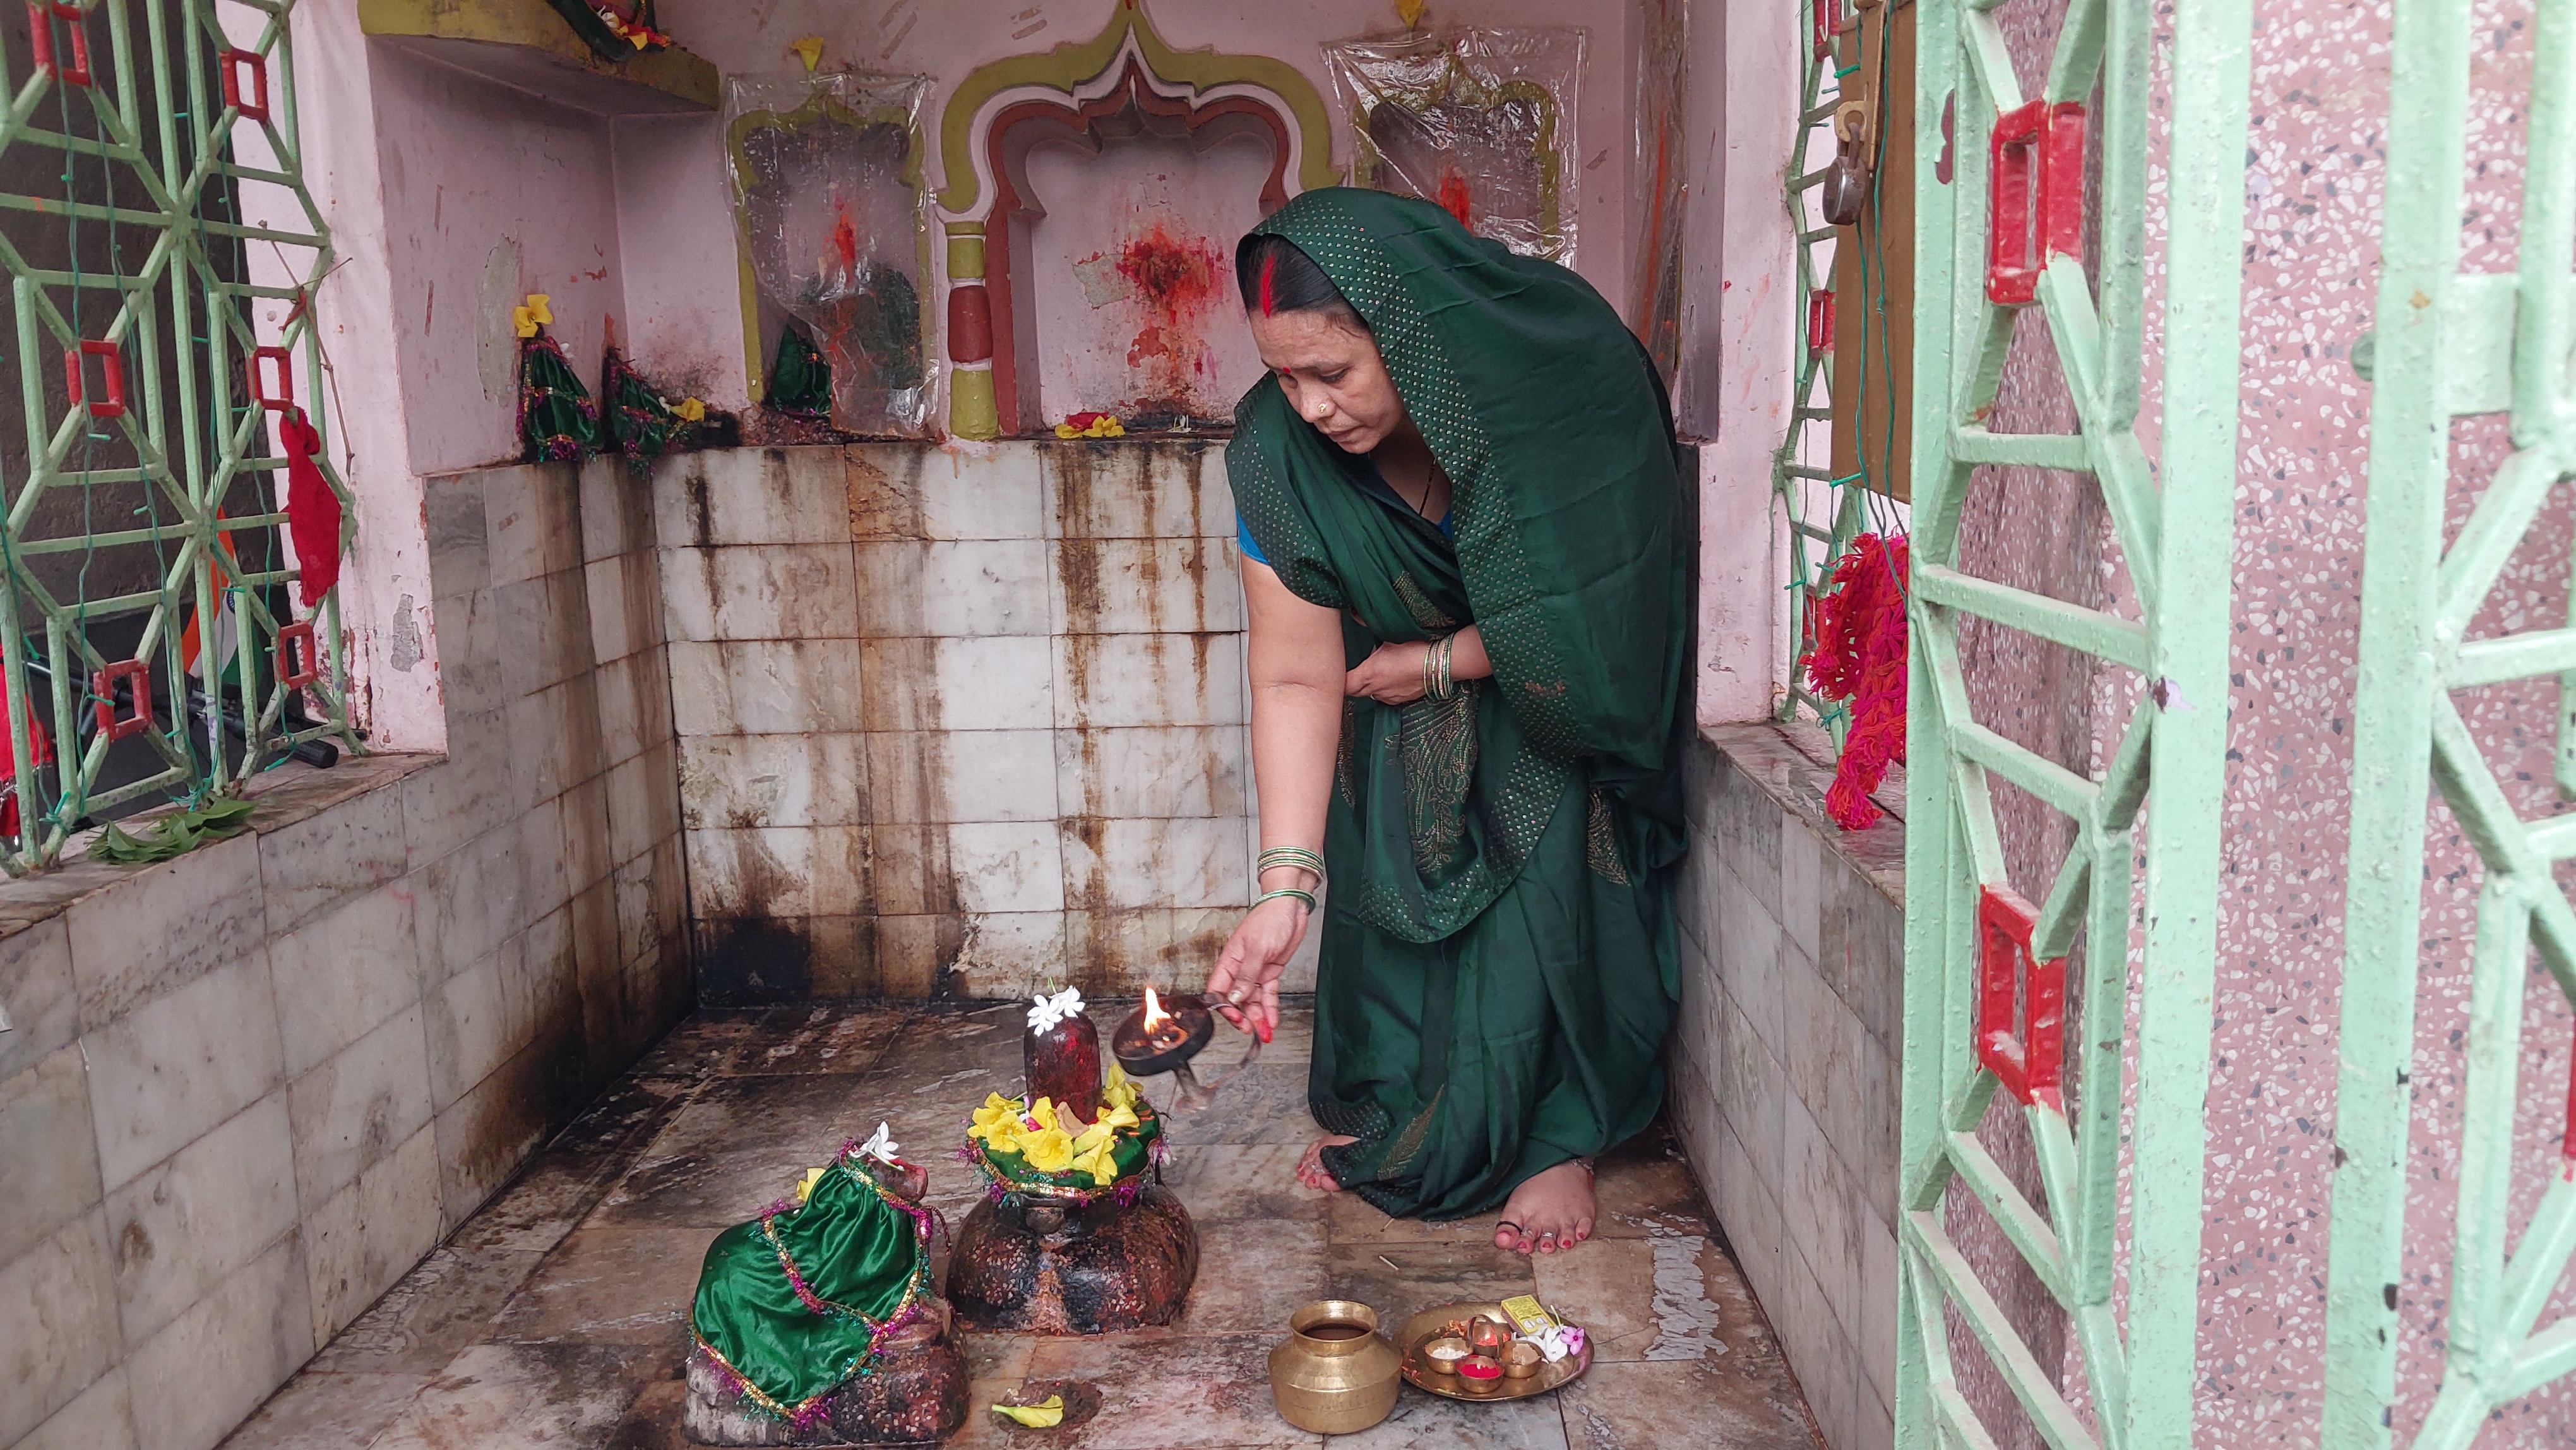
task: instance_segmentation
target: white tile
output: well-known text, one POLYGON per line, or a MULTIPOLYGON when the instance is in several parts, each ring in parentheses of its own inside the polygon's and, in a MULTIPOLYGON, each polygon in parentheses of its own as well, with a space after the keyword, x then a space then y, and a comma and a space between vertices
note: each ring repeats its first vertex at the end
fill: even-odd
POLYGON ((1727 926, 1719 938, 1721 978, 1727 992, 1775 1055, 1788 1049, 1782 958, 1782 932, 1731 870, 1720 870, 1720 897, 1727 926))
POLYGON ((1781 924, 1790 941, 1814 961, 1820 953, 1820 889, 1824 849, 1812 830, 1803 819, 1784 820, 1780 835, 1781 924))
POLYGON ((602 662, 617 660, 662 642, 666 636, 660 571, 653 553, 645 553, 592 560, 583 570, 591 637, 591 659, 602 662))
POLYGON ((968 730, 872 733, 865 737, 868 815, 882 823, 1052 821, 1059 811, 1053 731, 1035 730, 968 730))
POLYGON ((82 1026, 91 1031, 213 968, 242 958, 267 936, 260 881, 258 837, 244 835, 193 850, 173 860, 124 874, 119 880, 74 902, 67 913, 74 978, 80 994, 82 1026))
POLYGON ((1875 1221, 1865 1221, 1858 1228, 1862 1252, 1859 1332, 1863 1378, 1882 1410, 1893 1403, 1897 1366, 1898 1311, 1898 1250, 1893 1230, 1875 1221))
POLYGON ((78 1047, 66 1045, 40 1061, 0 1083, 0 1186, 0 1264, 4 1264, 100 1203, 101 1185, 83 1061, 78 1047))
POLYGON ((851 546, 846 541, 826 544, 777 544, 666 548, 660 551, 661 586, 668 639, 698 642, 717 640, 851 638, 859 634, 859 589, 851 546))
POLYGON ((485 588, 490 583, 488 523, 485 510, 483 470, 428 477, 422 481, 424 518, 429 567, 436 594, 445 597, 485 588))
POLYGON ((1050 580, 1053 597, 1052 623, 1056 631, 1079 634, 1239 631, 1244 625, 1240 577, 1231 544, 1203 538, 1066 540, 1054 544, 1050 580))
POLYGON ((443 1218, 434 1130, 425 1121, 387 1156, 312 1212, 303 1231, 314 1339, 323 1343, 360 1314, 437 1244, 443 1218))
MULTIPOLYGON (((609 857, 612 866, 623 865, 678 831, 682 820, 677 744, 667 740, 612 768, 606 778, 609 857)), ((791 736, 732 737, 795 743, 813 737, 791 736)))
POLYGON ((582 572, 576 568, 540 579, 495 587, 502 652, 503 688, 508 699, 523 698, 589 671, 595 664, 588 613, 588 587, 582 572))
POLYGON ((857 574, 859 633, 868 637, 1037 635, 1050 632, 1047 546, 1040 540, 975 540, 971 541, 876 542, 853 545, 857 574))
POLYGON ((103 1214, 94 1211, 58 1230, 32 1249, 0 1266, 0 1444, 13 1444, 83 1392, 116 1362, 121 1344, 103 1214))
POLYGON ((133 1419, 129 1377, 121 1366, 103 1376, 26 1437, 16 1442, 12 1450, 140 1450, 133 1419))
POLYGON ((425 620, 444 708, 450 716, 498 709, 509 697, 503 670, 499 602, 490 588, 480 588, 440 596, 432 601, 425 620))
POLYGON ((561 849, 567 893, 574 895, 606 879, 611 867, 610 777, 600 776, 575 787, 559 799, 561 849))
POLYGON ((379 788, 334 805, 302 821, 256 838, 266 930, 271 936, 295 929, 320 912, 354 893, 373 890, 402 875, 408 867, 403 814, 403 792, 398 788, 379 788))
POLYGON ((90 1072, 91 1109, 99 1142, 103 1185, 109 1192, 281 1085, 283 1052, 264 954, 218 968, 83 1039, 90 1072))
POLYGON ((544 1140, 548 1129, 540 1095, 544 1069, 542 1048, 530 1048, 508 1062, 438 1114, 434 1124, 439 1160, 443 1223, 450 1228, 460 1223, 510 1179, 544 1140))
POLYGON ((1055 653, 1056 724, 1061 727, 1102 727, 1241 724, 1248 720, 1242 673, 1241 636, 1229 634, 1060 636, 1052 641, 1055 653))
POLYGON ((812 447, 713 450, 689 453, 653 471, 654 515, 658 542, 662 547, 846 541, 851 529, 840 448, 812 447))
POLYGON ((151 1387, 133 1404, 140 1441, 154 1450, 210 1450, 315 1351, 309 1289, 297 1239, 291 1234, 255 1261, 234 1273, 166 1328, 131 1351, 125 1365, 135 1384, 151 1387))
POLYGON ((1224 474, 1222 442, 1164 441, 1099 448, 1080 443, 1039 443, 1048 492, 1049 538, 1169 538, 1230 536, 1235 529, 1231 491, 1224 474))
POLYGON ((293 1228, 298 1216, 287 1105, 284 1093, 272 1093, 106 1197, 106 1210, 126 1342, 144 1341, 293 1228))
POLYGON ((300 1203, 307 1211, 335 1193, 430 1120, 431 1108, 423 1009, 415 1005, 402 1011, 333 1057, 293 1080, 288 1093, 296 1185, 300 1203))
POLYGON ((1207 818, 1072 820, 1063 829, 1068 900, 1093 909, 1242 907, 1251 900, 1243 860, 1250 823, 1243 817, 1207 818))
POLYGON ((649 482, 638 478, 624 459, 604 455, 581 466, 578 472, 578 499, 581 521, 582 556, 585 561, 595 561, 650 549, 653 529, 649 482))
POLYGON ((865 762, 864 737, 854 733, 817 733, 800 735, 690 736, 678 742, 678 789, 682 823, 690 829, 862 824, 869 816, 870 785, 865 762))
POLYGON ((1026 441, 1006 440, 983 450, 932 449, 913 444, 853 444, 845 449, 846 485, 852 537, 863 540, 906 539, 1034 539, 1046 535, 1043 487, 1036 446, 1026 441))
POLYGON ((860 713, 860 650, 853 640, 699 642, 670 645, 674 717, 682 735, 795 733, 856 729, 860 713))
POLYGON ((58 915, 0 936, 0 1009, 5 1009, 13 1029, 0 1035, 0 1078, 11 1077, 75 1039, 79 1031, 78 996, 72 976, 67 921, 58 915))
POLYGON ((419 999, 421 972, 415 925, 415 893, 407 883, 394 883, 349 902, 270 944, 268 955, 290 1077, 302 1074, 419 999))
POLYGON ((1064 914, 1056 912, 988 912, 965 916, 963 940, 953 958, 937 964, 957 974, 948 985, 959 998, 1010 998, 1028 995, 1042 983, 1063 978, 1066 934, 1064 914))
POLYGON ((1800 1101, 1793 1097, 1785 1105, 1783 1204, 1797 1204, 1800 1226, 1791 1248, 1803 1258, 1839 1323, 1857 1324, 1862 1275, 1860 1240, 1856 1219, 1869 1217, 1858 1199, 1857 1186, 1848 1180, 1821 1129, 1800 1101))
POLYGON ((488 957, 443 982, 428 994, 422 1005, 428 1087, 433 1108, 441 1111, 472 1089, 520 1048, 520 1037, 527 1024, 521 1007, 528 999, 524 981, 526 941, 516 936, 488 957))
POLYGON ((563 798, 539 803, 520 818, 517 860, 524 883, 521 905, 526 917, 533 922, 569 899, 572 888, 569 869, 562 852, 563 798))
POLYGON ((1717 1084, 1721 1111, 1741 1143, 1760 1181, 1775 1200, 1780 1199, 1785 1183, 1785 1113, 1789 1093, 1785 1072, 1772 1052, 1732 1000, 1722 1019, 1726 1036, 1721 1079, 1717 1084))
POLYGON ((513 795, 512 758, 504 712, 495 710, 486 714, 448 717, 448 757, 445 762, 413 773, 402 781, 407 851, 415 870, 445 856, 468 841, 504 824, 521 804, 513 795))
POLYGON ((1064 815, 1116 818, 1238 816, 1250 813, 1250 798, 1242 729, 1234 726, 1122 727, 1055 731, 1056 793, 1064 815))
POLYGON ((867 908, 867 832, 861 827, 772 827, 741 830, 722 829, 687 832, 690 898, 702 915, 782 918, 857 914, 867 908))
POLYGON ((482 472, 492 581, 497 588, 577 568, 583 559, 577 476, 573 467, 553 462, 491 468, 482 472))
POLYGON ((948 852, 957 903, 966 912, 1053 912, 1065 907, 1063 854, 1054 821, 1041 822, 956 824, 947 828, 948 852))
POLYGON ((420 977, 424 985, 433 984, 483 958, 523 927, 531 914, 526 879, 519 866, 521 833, 514 825, 489 832, 404 878, 415 897, 420 977))
POLYGON ((1048 728, 1055 723, 1052 643, 1041 636, 996 636, 983 638, 912 638, 867 640, 861 648, 865 675, 864 728, 873 731, 1048 728))

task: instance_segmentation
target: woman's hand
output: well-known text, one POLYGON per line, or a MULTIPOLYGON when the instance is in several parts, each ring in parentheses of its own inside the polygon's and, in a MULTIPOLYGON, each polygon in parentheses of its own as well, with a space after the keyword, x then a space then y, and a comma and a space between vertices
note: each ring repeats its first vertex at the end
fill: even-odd
POLYGON ((1387 705, 1405 705, 1424 697, 1425 660, 1437 642, 1415 642, 1383 643, 1356 668, 1348 672, 1345 683, 1346 695, 1365 697, 1387 705))
POLYGON ((1278 980, 1306 932, 1309 914, 1303 903, 1291 897, 1263 902, 1248 913, 1231 936, 1205 986, 1204 997, 1239 1027, 1254 1033, 1264 1044, 1270 1041, 1279 1019, 1278 980))

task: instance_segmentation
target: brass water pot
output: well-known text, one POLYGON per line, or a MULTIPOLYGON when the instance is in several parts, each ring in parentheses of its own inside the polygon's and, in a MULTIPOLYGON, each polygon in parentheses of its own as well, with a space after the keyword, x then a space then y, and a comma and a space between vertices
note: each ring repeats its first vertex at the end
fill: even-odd
POLYGON ((1308 1304, 1291 1315, 1291 1336, 1271 1351, 1269 1366, 1274 1402, 1283 1418, 1298 1429, 1329 1434, 1352 1433, 1376 1425, 1392 1412, 1401 1384, 1401 1356, 1380 1332, 1380 1317, 1369 1306, 1351 1301, 1325 1300, 1308 1304))

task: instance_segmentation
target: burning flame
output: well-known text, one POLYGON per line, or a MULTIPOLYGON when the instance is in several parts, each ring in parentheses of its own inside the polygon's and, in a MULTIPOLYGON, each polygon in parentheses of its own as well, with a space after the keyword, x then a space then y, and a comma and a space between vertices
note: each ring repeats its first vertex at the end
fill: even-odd
POLYGON ((1172 1020, 1170 1014, 1164 1011, 1155 989, 1149 985, 1145 990, 1143 1026, 1150 1034, 1163 1024, 1172 1020))

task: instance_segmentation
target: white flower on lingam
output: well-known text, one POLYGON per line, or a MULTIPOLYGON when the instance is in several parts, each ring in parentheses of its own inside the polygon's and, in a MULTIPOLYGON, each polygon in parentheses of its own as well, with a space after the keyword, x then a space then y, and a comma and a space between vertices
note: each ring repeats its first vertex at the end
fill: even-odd
POLYGON ((881 1121, 873 1135, 862 1144, 859 1151, 863 1156, 871 1156, 890 1164, 897 1162, 896 1154, 899 1146, 891 1137, 889 1124, 881 1121))
POLYGON ((1068 987, 1051 997, 1041 992, 1034 996, 1035 1005, 1028 1014, 1028 1026, 1036 1032, 1047 1032, 1071 1016, 1082 1014, 1084 1004, 1078 988, 1068 987))

